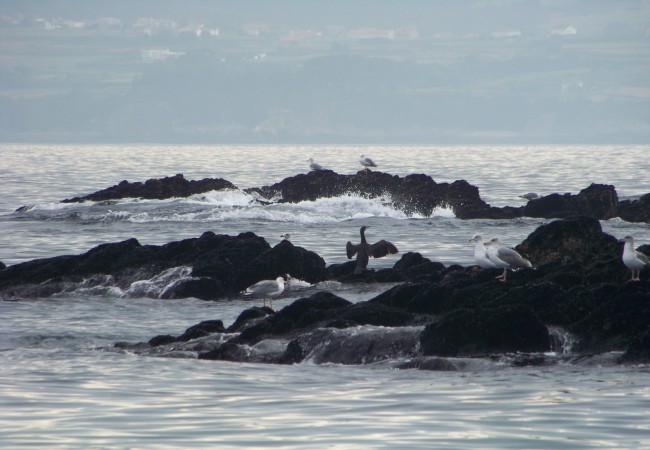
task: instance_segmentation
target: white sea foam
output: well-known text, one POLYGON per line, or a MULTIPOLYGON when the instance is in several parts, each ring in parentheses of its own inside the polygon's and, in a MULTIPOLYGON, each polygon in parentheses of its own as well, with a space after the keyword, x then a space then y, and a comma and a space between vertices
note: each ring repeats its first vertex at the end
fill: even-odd
POLYGON ((130 287, 123 293, 122 297, 140 297, 159 298, 169 289, 182 280, 188 278, 192 270, 192 267, 183 266, 168 269, 147 280, 140 280, 132 283, 130 287))
POLYGON ((239 190, 225 190, 221 191, 212 191, 200 194, 193 195, 187 198, 184 202, 190 204, 196 204, 223 207, 246 207, 257 202, 257 200, 262 200, 257 196, 251 195, 239 190))
POLYGON ((118 286, 113 276, 109 275, 104 276, 100 275, 86 279, 79 283, 71 284, 58 296, 86 297, 89 296, 104 296, 116 298, 161 298, 166 291, 182 280, 190 278, 192 268, 187 266, 180 266, 165 270, 154 276, 148 279, 135 281, 128 288, 123 289, 118 286))
MULTIPOLYGON (((182 222, 217 222, 240 221, 282 222, 303 224, 334 223, 354 219, 377 217, 398 219, 425 218, 420 215, 409 216, 395 207, 389 197, 377 198, 366 198, 356 195, 348 195, 330 198, 322 198, 312 201, 306 201, 295 203, 275 203, 266 205, 256 202, 254 197, 237 191, 228 191, 228 193, 215 192, 206 197, 194 198, 183 203, 195 205, 213 206, 209 209, 196 209, 186 210, 165 208, 143 211, 128 217, 129 221, 140 223, 161 221, 182 222)), ((446 217, 454 217, 450 209, 437 209, 432 215, 446 217)))

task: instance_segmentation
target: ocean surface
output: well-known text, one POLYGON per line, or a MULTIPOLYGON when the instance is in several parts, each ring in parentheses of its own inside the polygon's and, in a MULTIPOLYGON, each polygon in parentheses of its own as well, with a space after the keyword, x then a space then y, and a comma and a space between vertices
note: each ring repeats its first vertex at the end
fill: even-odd
MULTIPOLYGON (((515 367, 490 360, 475 360, 462 371, 397 370, 393 361, 357 366, 307 363, 284 366, 152 357, 108 350, 117 341, 139 342, 160 334, 178 334, 202 320, 221 319, 228 327, 244 309, 258 303, 243 297, 213 302, 158 299, 165 286, 188 274, 181 269, 121 289, 107 284, 89 289, 82 284, 56 297, 0 301, 0 448, 102 449, 181 448, 349 448, 650 448, 650 366, 615 366, 610 358, 542 367, 515 367)), ((520 193, 576 193, 593 183, 613 184, 622 200, 650 192, 650 146, 241 146, 0 144, 0 261, 10 265, 38 258, 82 253, 100 244, 136 237, 142 244, 160 244, 201 235, 205 230, 229 235, 251 230, 275 245, 288 232, 293 243, 320 254, 328 264, 345 262, 345 242, 358 240, 359 226, 370 225, 368 240, 386 239, 396 244, 402 254, 412 250, 443 264, 473 265, 472 234, 496 237, 514 247, 547 220, 526 218, 511 220, 458 220, 451 210, 439 209, 430 217, 408 216, 393 207, 390 198, 368 199, 356 191, 342 197, 295 204, 261 205, 254 197, 240 192, 212 192, 187 198, 157 201, 132 199, 103 203, 63 204, 60 200, 91 193, 126 180, 131 182, 182 174, 188 179, 225 178, 241 188, 269 185, 308 170, 308 157, 339 173, 352 174, 362 169, 357 160, 362 153, 373 158, 381 171, 402 176, 422 172, 443 183, 463 179, 480 188, 481 197, 494 206, 523 205, 520 193)), ((321 286, 354 303, 372 298, 393 285, 342 285, 334 283, 321 286)), ((650 242, 650 225, 613 220, 601 222, 605 231, 619 238, 632 233, 638 246, 650 242)), ((292 288, 272 304, 277 311, 305 293, 292 288)), ((392 267, 400 254, 369 262, 371 268, 392 267)))

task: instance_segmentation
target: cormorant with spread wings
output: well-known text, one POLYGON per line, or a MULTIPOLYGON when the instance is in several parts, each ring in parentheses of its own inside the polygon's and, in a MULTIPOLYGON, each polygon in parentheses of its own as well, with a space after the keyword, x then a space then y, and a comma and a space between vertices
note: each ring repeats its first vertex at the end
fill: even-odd
POLYGON ((353 274, 360 274, 367 266, 370 256, 377 258, 383 257, 389 254, 394 254, 398 253, 398 250, 394 244, 385 240, 382 240, 372 245, 367 243, 365 236, 365 230, 370 226, 362 226, 360 229, 361 243, 355 245, 348 241, 346 245, 346 250, 348 259, 351 259, 356 253, 357 257, 357 263, 353 274))

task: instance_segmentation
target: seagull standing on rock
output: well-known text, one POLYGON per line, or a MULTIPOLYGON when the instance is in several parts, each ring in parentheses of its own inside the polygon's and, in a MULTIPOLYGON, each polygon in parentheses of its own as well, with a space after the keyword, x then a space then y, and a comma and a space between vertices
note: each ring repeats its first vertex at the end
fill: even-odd
POLYGON ((376 165, 372 159, 363 155, 361 155, 359 161, 362 166, 367 170, 369 170, 369 167, 376 167, 376 165))
POLYGON ((517 252, 513 249, 503 246, 499 238, 498 237, 490 240, 490 242, 487 247, 487 255, 490 261, 494 263, 496 267, 503 268, 503 273, 495 278, 505 282, 508 268, 533 268, 531 262, 524 258, 517 252))
POLYGON ((482 236, 477 234, 472 237, 469 241, 475 243, 474 250, 474 256, 476 264, 480 267, 484 269, 497 268, 496 264, 490 260, 487 254, 487 250, 483 240, 482 236))
POLYGON ((262 280, 248 287, 243 293, 244 295, 249 296, 251 295, 263 297, 264 306, 266 306, 266 298, 269 298, 271 310, 272 308, 272 299, 279 296, 284 291, 286 283, 285 279, 282 277, 278 277, 274 280, 262 280))
POLYGON ((310 170, 315 171, 320 171, 325 170, 325 168, 319 164, 314 161, 311 157, 306 161, 310 163, 309 168, 310 166, 310 170))
POLYGON ((360 229, 361 243, 354 246, 349 240, 346 245, 346 251, 348 259, 350 259, 356 254, 357 256, 354 274, 361 274, 364 269, 366 269, 370 256, 376 258, 380 258, 390 254, 395 254, 399 252, 395 245, 385 240, 382 240, 372 245, 367 243, 365 236, 365 230, 370 226, 362 226, 360 229))
POLYGON ((650 268, 650 259, 644 254, 636 250, 634 246, 634 238, 629 235, 618 241, 625 243, 623 251, 622 258, 624 265, 632 271, 632 277, 630 281, 640 281, 640 271, 645 267, 650 268))

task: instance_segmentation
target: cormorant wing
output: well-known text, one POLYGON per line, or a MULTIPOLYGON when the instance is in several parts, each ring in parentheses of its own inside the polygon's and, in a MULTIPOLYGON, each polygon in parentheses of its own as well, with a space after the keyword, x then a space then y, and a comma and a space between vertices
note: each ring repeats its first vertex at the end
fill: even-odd
POLYGON ((394 254, 399 252, 395 245, 385 240, 380 241, 371 245, 371 253, 374 258, 378 258, 383 257, 389 254, 394 254))
POLYGON ((360 245, 355 245, 348 241, 346 245, 346 251, 348 259, 352 259, 352 258, 359 250, 360 245))

